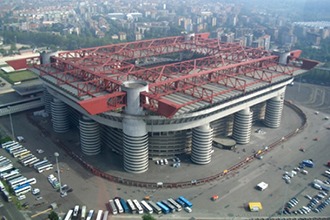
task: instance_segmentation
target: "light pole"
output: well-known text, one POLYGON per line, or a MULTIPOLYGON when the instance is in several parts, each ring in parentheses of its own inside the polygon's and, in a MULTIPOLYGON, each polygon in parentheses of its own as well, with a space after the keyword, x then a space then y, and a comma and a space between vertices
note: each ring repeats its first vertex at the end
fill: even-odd
POLYGON ((59 153, 57 152, 55 152, 54 155, 56 159, 57 170, 59 182, 60 188, 60 193, 62 196, 62 188, 61 184, 60 173, 58 161, 59 153))
POLYGON ((14 131, 12 118, 11 113, 11 107, 9 106, 7 107, 9 111, 10 124, 11 126, 11 131, 13 140, 15 140, 15 136, 14 131))

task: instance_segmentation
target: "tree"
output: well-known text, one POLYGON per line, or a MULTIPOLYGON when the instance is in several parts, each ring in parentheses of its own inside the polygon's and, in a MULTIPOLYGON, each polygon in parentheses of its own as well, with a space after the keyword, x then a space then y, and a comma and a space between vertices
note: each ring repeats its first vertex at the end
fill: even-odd
POLYGON ((148 214, 144 214, 142 217, 143 220, 156 220, 152 215, 148 214))
POLYGON ((59 220, 58 214, 56 212, 52 211, 48 216, 49 219, 52 220, 59 220))

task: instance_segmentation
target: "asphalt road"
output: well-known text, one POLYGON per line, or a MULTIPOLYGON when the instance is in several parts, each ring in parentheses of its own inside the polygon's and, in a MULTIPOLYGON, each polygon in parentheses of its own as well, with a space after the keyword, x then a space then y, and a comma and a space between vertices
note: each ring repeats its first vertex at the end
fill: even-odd
MULTIPOLYGON (((309 185, 314 178, 325 179, 321 174, 327 168, 323 165, 330 159, 330 152, 328 148, 330 141, 330 131, 325 128, 330 125, 330 121, 323 120, 324 115, 328 114, 330 95, 328 87, 317 87, 306 84, 300 86, 296 85, 287 89, 287 98, 298 104, 308 116, 308 126, 304 131, 267 154, 262 160, 256 160, 226 178, 190 188, 178 189, 147 189, 127 186, 113 183, 92 175, 69 157, 35 127, 29 124, 24 114, 13 115, 15 134, 24 136, 27 141, 25 145, 40 157, 46 157, 55 164, 54 152, 59 152, 59 158, 62 182, 72 187, 74 191, 64 198, 60 197, 58 192, 53 189, 47 181, 47 176, 51 173, 55 174, 54 170, 39 174, 31 168, 20 167, 22 173, 29 177, 36 177, 38 181, 36 187, 40 188, 43 200, 37 202, 34 196, 28 193, 26 201, 30 204, 29 210, 23 212, 28 220, 30 216, 48 208, 51 202, 56 202, 59 207, 56 211, 63 215, 76 204, 87 205, 88 209, 105 209, 107 201, 112 197, 119 196, 126 199, 131 198, 141 199, 146 195, 150 195, 153 200, 161 200, 171 197, 177 197, 182 194, 194 203, 192 214, 183 212, 158 216, 157 219, 189 219, 193 216, 197 219, 218 219, 264 217, 274 216, 284 203, 294 196, 300 200, 298 207, 308 204, 304 194, 314 196, 318 192, 309 185), (301 174, 293 178, 291 184, 286 184, 282 178, 283 171, 293 169, 301 160, 312 158, 316 164, 315 168, 308 170, 309 174, 305 176, 301 174), (246 204, 251 201, 261 201, 264 209, 258 213, 251 213, 246 210, 246 204), (255 190, 255 185, 262 181, 269 183, 269 188, 262 192, 255 190), (214 202, 209 199, 215 194, 219 195, 220 199, 214 202), (44 154, 38 154, 34 151, 41 148, 45 150, 44 154), (324 100, 319 101, 318 94, 324 94, 324 100), (307 152, 298 151, 301 146, 305 148, 307 152), (316 136, 320 141, 312 141, 316 136), (320 111, 318 115, 314 114, 315 110, 320 111)), ((144 174, 143 179, 154 181, 158 178, 164 181, 175 181, 179 179, 193 179, 220 171, 242 159, 246 154, 250 154, 253 149, 257 149, 270 143, 288 133, 293 128, 299 126, 299 118, 293 114, 291 110, 285 108, 283 116, 281 128, 273 130, 261 127, 266 133, 262 134, 253 133, 251 143, 245 146, 246 152, 239 149, 238 153, 216 149, 210 166, 196 166, 188 161, 183 161, 182 167, 177 169, 152 165, 149 173, 144 174)), ((9 118, 3 116, 0 121, 2 127, 10 134, 9 118)), ((312 213, 308 216, 330 216, 330 210, 328 206, 322 213, 312 213)), ((110 219, 140 219, 140 216, 122 215, 110 219)), ((66 143, 79 148, 74 135, 66 143)), ((121 175, 120 169, 108 167, 108 171, 121 175)), ((45 219, 46 215, 44 214, 33 219, 45 219)), ((124 173, 123 176, 135 176, 124 173)), ((92 157, 91 161, 99 159, 92 157)), ((253 129, 260 128, 260 124, 253 129)), ((136 179, 142 179, 138 175, 136 179)), ((10 213, 14 212, 6 208, 10 213)), ((2 155, 4 151, 0 150, 2 155)))

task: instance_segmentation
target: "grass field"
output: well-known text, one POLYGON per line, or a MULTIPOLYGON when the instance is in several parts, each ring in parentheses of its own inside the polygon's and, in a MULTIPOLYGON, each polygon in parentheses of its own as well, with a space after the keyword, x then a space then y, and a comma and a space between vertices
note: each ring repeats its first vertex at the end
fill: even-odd
POLYGON ((8 73, 6 73, 0 70, 0 77, 1 77, 7 80, 8 82, 13 84, 17 82, 30 80, 32 79, 36 79, 37 77, 37 75, 32 72, 28 70, 19 71, 8 73))

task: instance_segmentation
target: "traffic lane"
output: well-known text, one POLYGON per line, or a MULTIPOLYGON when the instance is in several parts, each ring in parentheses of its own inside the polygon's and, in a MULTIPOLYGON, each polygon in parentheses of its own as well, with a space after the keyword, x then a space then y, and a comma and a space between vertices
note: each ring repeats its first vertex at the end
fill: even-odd
POLYGON ((7 202, 2 199, 1 203, 3 203, 3 207, 0 208, 0 217, 4 216, 9 220, 13 219, 14 220, 25 220, 25 218, 22 214, 21 212, 18 212, 16 207, 13 203, 9 202, 7 202))

